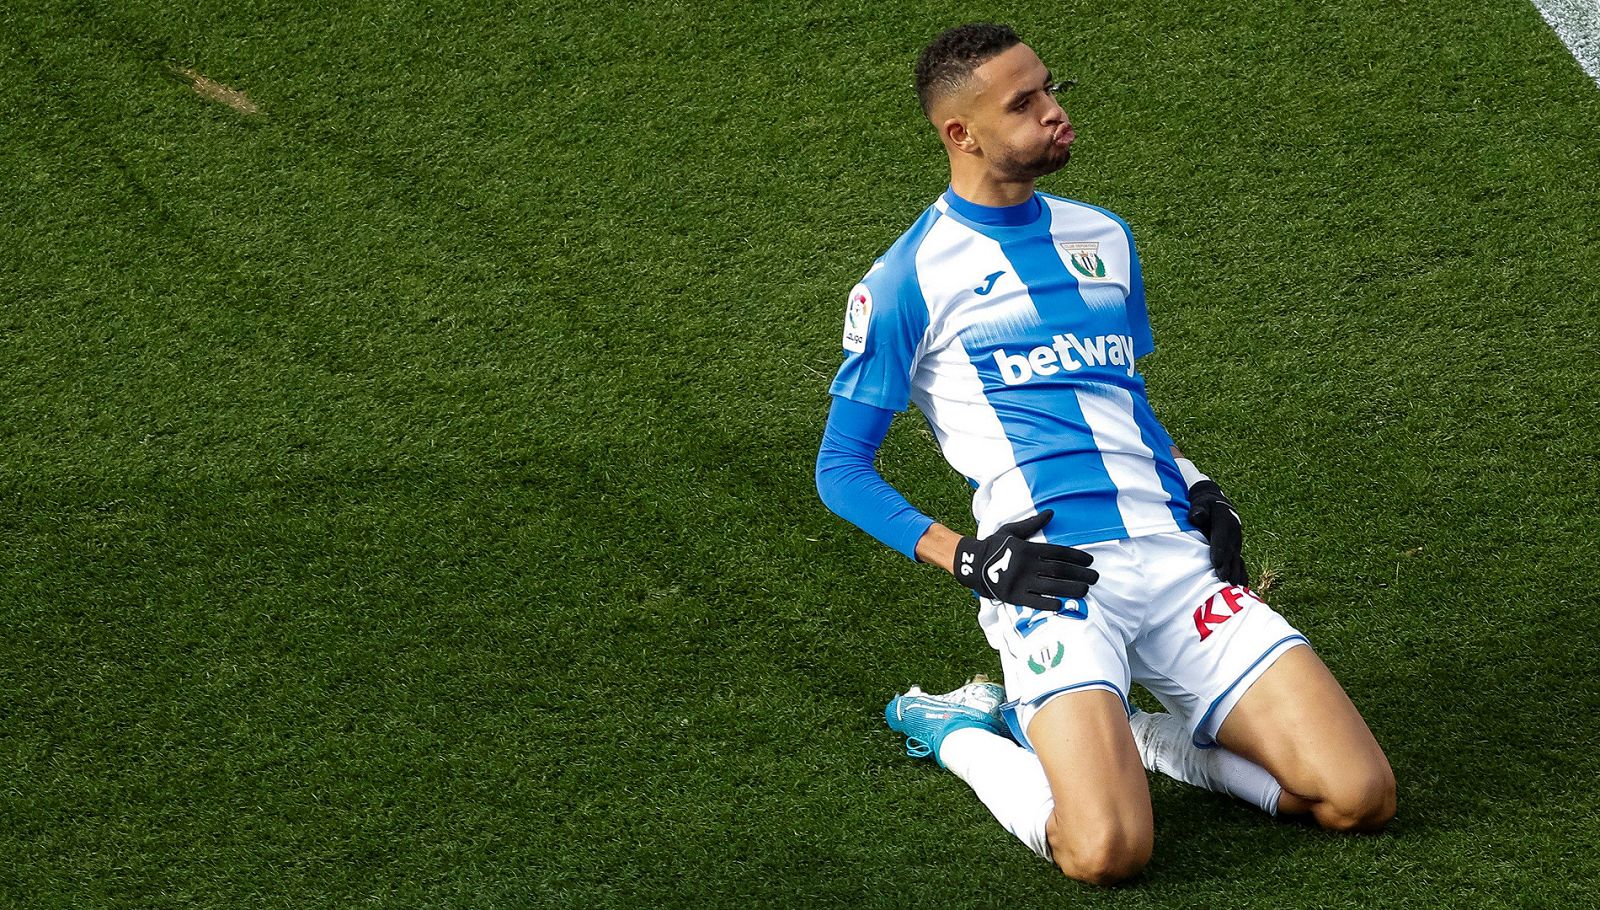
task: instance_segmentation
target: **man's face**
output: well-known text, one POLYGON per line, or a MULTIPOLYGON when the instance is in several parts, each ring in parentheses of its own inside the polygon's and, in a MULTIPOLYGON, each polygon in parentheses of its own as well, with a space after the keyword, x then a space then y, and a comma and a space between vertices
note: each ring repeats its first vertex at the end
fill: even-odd
POLYGON ((1064 111, 1047 87, 1054 81, 1052 75, 1031 48, 1019 43, 982 64, 973 71, 973 93, 967 101, 967 126, 996 175, 1011 181, 1029 181, 1057 170, 1067 163, 1075 134, 1064 111))

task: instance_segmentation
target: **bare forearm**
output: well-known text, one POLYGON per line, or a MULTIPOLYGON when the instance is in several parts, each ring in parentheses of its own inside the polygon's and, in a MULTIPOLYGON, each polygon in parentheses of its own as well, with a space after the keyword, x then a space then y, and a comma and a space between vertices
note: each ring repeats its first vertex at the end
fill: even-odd
POLYGON ((918 561, 937 566, 953 574, 956 550, 962 535, 935 521, 927 530, 919 540, 915 550, 918 561))

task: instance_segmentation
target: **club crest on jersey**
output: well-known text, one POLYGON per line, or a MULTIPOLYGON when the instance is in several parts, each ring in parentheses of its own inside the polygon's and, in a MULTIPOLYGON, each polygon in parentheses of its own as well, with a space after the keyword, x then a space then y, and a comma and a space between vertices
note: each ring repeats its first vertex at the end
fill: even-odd
POLYGON ((848 303, 842 343, 845 350, 857 353, 864 353, 872 312, 872 299, 870 291, 865 284, 858 284, 851 290, 848 303))
POLYGON ((1068 261, 1073 271, 1082 278, 1099 280, 1107 278, 1107 273, 1105 263, 1098 253, 1098 242, 1086 241, 1088 242, 1062 242, 1058 245, 1068 254, 1068 261))

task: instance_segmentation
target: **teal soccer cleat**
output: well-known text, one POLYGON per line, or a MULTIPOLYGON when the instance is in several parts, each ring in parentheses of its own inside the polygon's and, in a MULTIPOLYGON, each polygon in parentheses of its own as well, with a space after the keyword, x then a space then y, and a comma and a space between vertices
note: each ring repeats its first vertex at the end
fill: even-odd
POLYGON ((1010 737, 998 707, 1004 700, 1004 689, 979 675, 970 683, 947 694, 931 695, 914 685, 904 694, 895 696, 886 706, 885 717, 889 728, 907 736, 906 752, 909 757, 922 758, 932 755, 938 760, 938 750, 944 738, 952 731, 965 728, 979 728, 1001 736, 1010 737))

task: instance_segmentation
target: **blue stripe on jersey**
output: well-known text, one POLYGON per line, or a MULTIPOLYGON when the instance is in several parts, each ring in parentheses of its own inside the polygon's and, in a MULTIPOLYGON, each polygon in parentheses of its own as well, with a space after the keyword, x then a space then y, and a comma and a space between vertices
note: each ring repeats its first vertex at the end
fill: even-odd
MULTIPOLYGON (((1095 539, 1120 539, 1128 536, 1117 502, 1117 486, 1112 480, 1073 388, 1064 387, 1052 390, 1033 389, 1028 410, 1009 408, 1006 395, 989 398, 1012 444, 1020 470, 1040 509, 1054 507, 1073 528, 1074 543, 1095 539), (1039 502, 1039 492, 1058 488, 1060 477, 1078 477, 1077 490, 1064 497, 1047 497, 1053 501, 1039 502), (1039 408, 1039 396, 1046 396, 1047 407, 1039 408)), ((1003 253, 1038 306, 1042 297, 1048 297, 1052 305, 1065 305, 1079 310, 1087 308, 1078 283, 1057 254, 1050 228, 1054 214, 1045 206, 1042 225, 1018 237, 1007 233, 996 237, 1003 253)), ((975 363, 987 389, 1006 386, 992 357, 982 357, 975 363)))
MULTIPOLYGON (((1110 475, 1074 389, 1070 386, 1036 393, 1026 408, 1015 407, 1015 401, 992 397, 989 401, 1011 444, 1016 465, 1021 472, 1037 511, 1056 509, 1056 516, 1044 530, 1045 540, 1068 545, 1129 537, 1118 504, 1118 490, 1110 475), (1063 489, 1059 483, 1060 478, 1074 478, 1073 488, 1063 489)), ((992 358, 982 357, 972 362, 986 388, 1000 388, 1004 382, 992 358)))
POLYGON ((1142 441, 1152 450, 1155 469, 1163 490, 1170 496, 1168 506, 1180 530, 1194 530, 1193 526, 1188 517, 1187 489, 1171 452, 1174 444, 1170 436, 1160 424, 1147 400, 1141 396, 1134 396, 1135 421, 1140 431, 1142 441))

